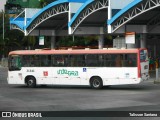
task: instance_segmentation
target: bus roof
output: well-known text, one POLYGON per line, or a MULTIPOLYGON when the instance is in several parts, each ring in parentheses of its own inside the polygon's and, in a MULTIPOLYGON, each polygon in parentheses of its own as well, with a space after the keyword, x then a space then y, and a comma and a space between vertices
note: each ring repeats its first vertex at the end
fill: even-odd
POLYGON ((139 53, 137 52, 141 49, 91 49, 87 50, 83 49, 82 51, 82 49, 76 50, 78 49, 74 50, 45 50, 41 49, 43 50, 24 50, 12 51, 8 54, 11 55, 38 55, 45 54, 43 55, 52 54, 56 54, 54 55, 59 54, 106 54, 104 53, 108 54, 106 53, 110 54, 123 53, 139 53))

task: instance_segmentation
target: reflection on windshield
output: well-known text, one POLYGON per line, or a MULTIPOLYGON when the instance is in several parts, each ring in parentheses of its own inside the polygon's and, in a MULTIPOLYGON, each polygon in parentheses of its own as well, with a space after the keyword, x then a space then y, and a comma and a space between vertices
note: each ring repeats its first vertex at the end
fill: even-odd
POLYGON ((17 70, 21 70, 21 60, 20 56, 10 56, 9 59, 9 69, 10 71, 17 70))

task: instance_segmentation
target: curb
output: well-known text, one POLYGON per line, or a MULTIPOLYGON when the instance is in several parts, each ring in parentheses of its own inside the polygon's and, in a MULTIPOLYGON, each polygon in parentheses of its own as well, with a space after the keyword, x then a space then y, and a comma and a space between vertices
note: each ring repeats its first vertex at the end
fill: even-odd
POLYGON ((155 79, 154 84, 160 84, 160 81, 156 80, 155 79))

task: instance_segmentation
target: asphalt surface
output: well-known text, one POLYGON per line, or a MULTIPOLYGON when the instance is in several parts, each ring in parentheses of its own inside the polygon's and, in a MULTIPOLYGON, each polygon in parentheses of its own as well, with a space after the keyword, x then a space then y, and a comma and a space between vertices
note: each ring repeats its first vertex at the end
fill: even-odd
MULTIPOLYGON (((0 67, 0 111, 116 111, 114 112, 121 111, 158 111, 158 114, 160 114, 160 84, 154 84, 154 79, 152 75, 150 80, 137 85, 129 85, 117 86, 105 87, 100 90, 95 90, 85 86, 40 86, 36 88, 28 88, 24 85, 25 86, 19 85, 8 85, 6 80, 7 76, 7 68, 0 67)), ((160 118, 156 117, 115 117, 101 117, 83 117, 83 114, 82 117, 64 117, 44 118, 39 118, 37 119, 70 120, 107 120, 105 119, 113 120, 117 119, 122 120, 128 120, 126 119, 133 120, 159 120, 160 118)), ((11 118, 16 120, 21 118, 11 118)), ((25 119, 32 119, 30 118, 22 118, 25 119)), ((5 119, 7 118, 2 118, 5 119)))

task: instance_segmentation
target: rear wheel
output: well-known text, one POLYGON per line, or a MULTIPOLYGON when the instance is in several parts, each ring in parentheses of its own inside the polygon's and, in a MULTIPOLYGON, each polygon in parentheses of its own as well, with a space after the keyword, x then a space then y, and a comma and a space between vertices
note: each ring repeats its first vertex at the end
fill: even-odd
POLYGON ((27 86, 30 88, 32 88, 36 87, 36 79, 33 77, 29 77, 26 82, 27 86))
POLYGON ((99 77, 94 77, 92 78, 91 79, 90 84, 92 88, 97 89, 99 89, 103 87, 102 79, 99 77))

